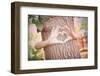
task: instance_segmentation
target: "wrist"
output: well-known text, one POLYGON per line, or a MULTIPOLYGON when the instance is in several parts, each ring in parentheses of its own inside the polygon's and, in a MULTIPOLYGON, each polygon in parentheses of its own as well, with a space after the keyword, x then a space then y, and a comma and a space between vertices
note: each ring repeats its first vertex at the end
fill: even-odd
POLYGON ((50 45, 51 44, 49 39, 47 39, 46 42, 47 45, 50 45))

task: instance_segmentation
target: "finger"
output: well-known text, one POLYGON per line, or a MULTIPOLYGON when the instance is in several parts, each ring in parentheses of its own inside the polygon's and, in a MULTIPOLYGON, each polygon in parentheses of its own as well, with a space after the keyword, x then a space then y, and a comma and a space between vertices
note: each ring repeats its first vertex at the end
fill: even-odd
POLYGON ((58 28, 54 27, 52 29, 52 34, 56 34, 57 33, 57 29, 58 28))
POLYGON ((59 31, 57 34, 59 34, 57 35, 61 34, 63 33, 59 31))
POLYGON ((52 32, 56 29, 53 27, 51 31, 52 32))
POLYGON ((64 43, 64 42, 60 40, 56 40, 57 43, 64 43))
POLYGON ((66 39, 65 38, 64 43, 71 40, 73 38, 70 37, 66 39))
POLYGON ((58 26, 57 29, 58 32, 61 27, 59 26, 58 26))

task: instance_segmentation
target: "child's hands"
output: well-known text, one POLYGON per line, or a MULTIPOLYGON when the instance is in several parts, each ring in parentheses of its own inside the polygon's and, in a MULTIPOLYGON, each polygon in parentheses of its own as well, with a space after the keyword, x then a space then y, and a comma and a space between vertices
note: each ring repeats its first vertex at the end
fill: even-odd
MULTIPOLYGON (((49 38, 48 38, 49 44, 62 44, 62 43, 66 43, 68 41, 71 40, 72 38, 68 36, 68 37, 67 36, 65 40, 59 40, 57 38, 59 34, 62 34, 64 32, 64 33, 66 33, 63 31, 61 32, 58 30, 62 28, 58 26, 58 27, 53 27, 53 28, 50 35, 49 38)), ((67 34, 67 33, 66 34, 67 34)))
POLYGON ((50 35, 48 39, 50 45, 51 44, 60 44, 65 42, 62 41, 57 39, 57 37, 59 34, 60 33, 59 30, 60 27, 59 26, 57 27, 53 27, 53 28, 50 35))

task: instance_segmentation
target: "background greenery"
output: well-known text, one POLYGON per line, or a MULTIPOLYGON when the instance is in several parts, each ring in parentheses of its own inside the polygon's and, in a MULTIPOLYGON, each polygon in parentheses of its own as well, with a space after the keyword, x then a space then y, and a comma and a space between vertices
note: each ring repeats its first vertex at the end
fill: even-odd
MULTIPOLYGON (((28 60, 44 60, 43 52, 42 51, 44 50, 33 48, 29 46, 28 49, 28 60)), ((30 26, 34 26, 30 24, 35 24, 37 28, 40 27, 41 21, 39 20, 39 16, 35 15, 28 15, 28 25, 30 26)), ((35 33, 33 32, 32 32, 35 36, 39 36, 40 35, 35 35, 35 33)), ((35 40, 39 39, 37 38, 39 37, 35 37, 36 39, 35 40)), ((33 37, 34 40, 34 36, 30 36, 33 37)), ((30 32, 29 34, 31 34, 30 32)), ((38 34, 38 31, 37 33, 38 34)))

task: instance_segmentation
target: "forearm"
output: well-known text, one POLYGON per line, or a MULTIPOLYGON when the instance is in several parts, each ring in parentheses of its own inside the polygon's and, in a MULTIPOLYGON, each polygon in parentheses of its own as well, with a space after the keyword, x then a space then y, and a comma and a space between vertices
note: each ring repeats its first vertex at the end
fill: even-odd
POLYGON ((49 41, 47 40, 38 42, 34 45, 36 46, 34 47, 38 49, 43 48, 49 45, 49 41))

